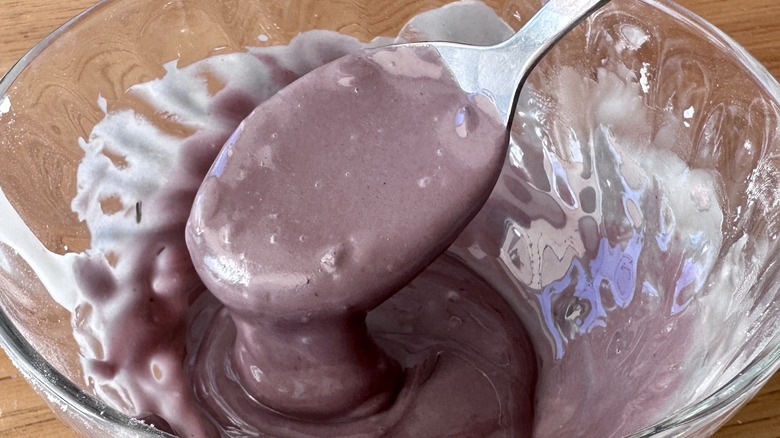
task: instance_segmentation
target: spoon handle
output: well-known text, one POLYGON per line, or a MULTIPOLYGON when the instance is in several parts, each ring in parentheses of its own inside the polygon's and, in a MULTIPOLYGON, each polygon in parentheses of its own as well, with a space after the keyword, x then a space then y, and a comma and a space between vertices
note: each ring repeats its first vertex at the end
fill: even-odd
MULTIPOLYGON (((530 72, 544 55, 566 34, 603 5, 610 0, 550 0, 514 35, 505 42, 495 46, 495 50, 502 55, 497 57, 496 61, 506 61, 494 66, 496 68, 506 68, 515 78, 514 86, 508 87, 517 93, 530 72)), ((512 106, 514 106, 516 96, 512 97, 512 106)))
POLYGON ((435 44, 445 62, 450 66, 459 83, 466 92, 485 94, 493 100, 504 123, 509 126, 519 91, 532 69, 554 44, 579 23, 610 0, 549 0, 517 33, 503 43, 488 47, 467 46, 453 43, 435 44))

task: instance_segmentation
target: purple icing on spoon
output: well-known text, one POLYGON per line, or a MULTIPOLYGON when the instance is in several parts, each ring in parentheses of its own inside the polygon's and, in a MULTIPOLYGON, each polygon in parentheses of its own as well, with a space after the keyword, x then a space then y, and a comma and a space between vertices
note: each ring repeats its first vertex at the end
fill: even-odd
POLYGON ((432 48, 379 49, 350 55, 313 72, 285 88, 254 111, 227 142, 199 190, 187 227, 187 243, 198 271, 209 290, 226 306, 237 329, 232 366, 242 385, 258 402, 287 415, 305 419, 357 419, 383 410, 395 399, 403 380, 403 369, 377 346, 366 329, 365 316, 410 281, 448 247, 487 199, 504 162, 507 133, 487 98, 464 94, 432 48))

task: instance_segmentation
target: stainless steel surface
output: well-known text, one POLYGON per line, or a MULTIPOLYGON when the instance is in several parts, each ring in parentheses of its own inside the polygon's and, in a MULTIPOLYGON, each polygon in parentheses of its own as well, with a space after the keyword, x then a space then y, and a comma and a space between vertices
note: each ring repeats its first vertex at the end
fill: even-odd
POLYGON ((526 78, 535 65, 555 43, 584 19, 610 0, 550 0, 511 38, 499 45, 482 47, 453 43, 416 43, 422 45, 435 47, 463 89, 468 93, 478 93, 489 97, 494 103, 503 122, 508 126, 510 125, 517 96, 526 78))

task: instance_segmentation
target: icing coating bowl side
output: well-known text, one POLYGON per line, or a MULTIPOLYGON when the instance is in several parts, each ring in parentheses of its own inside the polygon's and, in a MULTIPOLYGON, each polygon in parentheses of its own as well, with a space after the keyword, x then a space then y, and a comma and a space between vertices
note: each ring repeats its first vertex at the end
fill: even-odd
MULTIPOLYGON (((601 202, 595 212, 611 252, 629 261, 631 242, 668 239, 680 248, 676 256, 646 248, 628 265, 630 292, 622 293, 614 275, 597 296, 585 296, 584 289, 553 291, 577 259, 583 266, 596 260, 578 231, 572 241, 547 243, 557 262, 524 242, 547 231, 540 224, 509 215, 495 233, 503 270, 510 274, 494 273, 497 290, 516 288, 504 298, 519 306, 526 300, 526 318, 537 322, 529 331, 541 340, 536 346, 543 364, 554 364, 591 346, 603 347, 615 367, 615 387, 648 377, 631 375, 632 360, 653 356, 641 343, 655 327, 652 318, 661 316, 676 324, 669 331, 686 330, 692 353, 672 358, 678 378, 641 388, 680 393, 675 405, 662 409, 644 409, 640 397, 605 422, 614 421, 617 436, 705 436, 712 433, 780 367, 777 270, 774 261, 780 204, 774 190, 780 177, 776 153, 780 148, 780 86, 770 74, 732 40, 701 19, 668 1, 614 1, 563 41, 536 69, 524 93, 509 162, 526 188, 569 206, 575 217, 582 217, 579 192, 595 183, 601 202), (577 154, 573 144, 594 143, 592 169, 621 176, 627 185, 617 194, 602 186, 609 178, 584 177, 588 154, 577 154), (611 144, 624 152, 614 169, 599 167, 604 158, 597 148, 611 144), (536 165, 544 170, 541 180, 530 174, 535 161, 522 143, 543 145, 536 165), (669 200, 649 203, 639 188, 649 193, 655 180, 669 200), (659 153, 646 146, 624 146, 648 138, 670 146, 659 153), (618 107, 600 104, 621 93, 637 97, 618 107), (717 238, 710 237, 712 212, 718 209, 717 238), (530 254, 527 265, 511 257, 512 252, 530 254), (629 419, 641 410, 653 411, 637 421, 629 419), (576 303, 582 318, 569 320, 576 303), (639 110, 645 119, 632 121, 639 110), (574 187, 572 199, 564 192, 574 187)), ((18 217, 2 217, 0 238, 0 339, 11 360, 64 421, 84 436, 168 436, 93 398, 95 382, 85 378, 78 357, 97 354, 98 346, 77 343, 72 332, 84 316, 67 311, 73 276, 37 260, 44 249, 58 255, 82 253, 91 247, 91 231, 71 209, 77 190, 77 168, 84 155, 78 139, 87 139, 107 112, 133 107, 127 96, 128 88, 166 75, 165 63, 176 60, 179 68, 216 55, 241 51, 246 47, 286 44, 299 32, 327 28, 367 41, 378 36, 394 37, 411 17, 442 4, 434 1, 204 1, 108 1, 95 5, 39 43, 0 82, 0 188, 18 217)), ((537 9, 534 1, 487 2, 514 29, 537 9)), ((133 109, 163 125, 165 117, 149 108, 133 109)), ((584 425, 566 430, 571 435, 593 436, 594 430, 584 425)), ((172 134, 185 137, 192 132, 170 127, 172 134)), ((469 253, 464 239, 454 253, 469 253)), ((479 222, 471 231, 480 235, 479 222)), ((592 397, 606 396, 594 390, 592 397)))

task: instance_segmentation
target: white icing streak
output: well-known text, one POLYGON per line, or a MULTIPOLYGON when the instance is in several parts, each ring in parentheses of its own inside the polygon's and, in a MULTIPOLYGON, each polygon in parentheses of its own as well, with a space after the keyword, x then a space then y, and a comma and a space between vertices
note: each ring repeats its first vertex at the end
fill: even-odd
POLYGON ((74 311, 78 292, 75 285, 75 275, 73 271, 74 254, 61 256, 48 251, 23 220, 6 197, 4 192, 0 188, 0 215, 3 219, 3 223, 0 227, 0 241, 14 250, 17 256, 21 258, 28 264, 55 301, 64 308, 72 312, 74 311))

